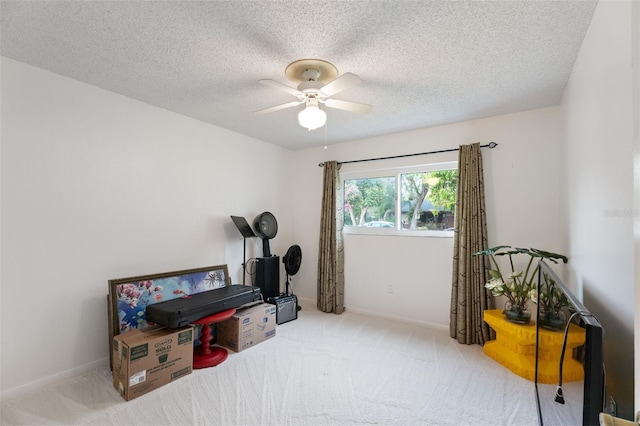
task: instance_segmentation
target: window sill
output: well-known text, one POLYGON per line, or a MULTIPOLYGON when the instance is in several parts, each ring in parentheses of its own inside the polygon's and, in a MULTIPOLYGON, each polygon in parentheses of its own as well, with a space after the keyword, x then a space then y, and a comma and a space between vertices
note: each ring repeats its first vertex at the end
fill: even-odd
POLYGON ((417 237, 453 238, 454 234, 454 231, 429 231, 403 230, 384 228, 350 227, 343 227, 343 235, 363 235, 386 236, 417 237))

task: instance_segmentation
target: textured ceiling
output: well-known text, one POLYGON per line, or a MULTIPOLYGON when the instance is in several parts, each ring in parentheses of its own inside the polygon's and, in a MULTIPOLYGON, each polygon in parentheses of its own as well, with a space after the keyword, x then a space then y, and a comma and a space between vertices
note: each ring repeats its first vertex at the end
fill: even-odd
POLYGON ((284 147, 297 149, 549 106, 558 105, 595 7, 596 1, 326 1, 1 1, 1 55, 163 108, 284 147), (336 65, 339 75, 347 71, 359 75, 363 84, 339 93, 336 98, 374 105, 367 116, 327 108, 327 127, 310 132, 296 124, 300 106, 263 115, 254 115, 252 111, 295 100, 291 95, 257 83, 261 79, 273 79, 295 87, 283 74, 289 63, 304 58, 324 59, 336 65))

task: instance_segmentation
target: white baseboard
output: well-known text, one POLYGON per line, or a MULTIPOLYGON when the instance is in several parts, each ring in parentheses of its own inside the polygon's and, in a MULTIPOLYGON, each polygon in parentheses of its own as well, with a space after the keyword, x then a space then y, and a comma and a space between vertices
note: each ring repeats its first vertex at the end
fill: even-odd
POLYGON ((364 315, 369 316, 392 320, 404 323, 432 328, 436 328, 444 330, 449 330, 449 326, 444 325, 425 321, 415 320, 407 318, 392 315, 384 314, 374 311, 349 307, 345 307, 346 311, 364 315))
POLYGON ((2 391, 0 395, 0 400, 7 400, 7 399, 19 397, 48 385, 60 382, 88 371, 98 368, 108 367, 110 358, 106 357, 50 376, 2 391))
MULTIPOLYGON (((449 330, 449 326, 446 325, 417 320, 391 315, 384 314, 374 311, 349 307, 345 307, 346 311, 368 316, 382 318, 415 325, 441 329, 444 330, 449 330)), ((311 308, 316 306, 316 300, 314 299, 302 298, 298 297, 298 302, 303 308, 306 307, 311 308)))
POLYGON ((302 306, 302 307, 313 308, 311 307, 316 307, 317 304, 315 299, 304 298, 298 297, 298 304, 302 306))

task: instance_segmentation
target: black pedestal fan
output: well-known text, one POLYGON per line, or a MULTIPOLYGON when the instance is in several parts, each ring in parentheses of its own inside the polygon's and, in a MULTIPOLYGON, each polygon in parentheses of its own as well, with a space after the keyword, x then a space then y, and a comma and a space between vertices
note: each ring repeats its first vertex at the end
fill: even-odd
POLYGON ((274 238, 278 231, 278 225, 276 220, 273 214, 269 212, 264 212, 256 217, 254 220, 254 228, 256 233, 258 237, 262 238, 263 244, 263 257, 271 257, 270 247, 269 244, 269 240, 274 238))
MULTIPOLYGON (((284 265, 286 274, 285 291, 285 295, 289 295, 290 282, 291 276, 295 275, 300 269, 302 253, 299 245, 292 245, 287 251, 283 258, 284 265)), ((300 306, 297 304, 297 310, 300 310, 300 306)))

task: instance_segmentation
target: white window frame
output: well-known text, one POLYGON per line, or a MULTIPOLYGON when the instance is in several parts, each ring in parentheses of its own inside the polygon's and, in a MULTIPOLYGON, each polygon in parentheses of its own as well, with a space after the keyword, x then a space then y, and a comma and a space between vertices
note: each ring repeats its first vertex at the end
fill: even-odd
POLYGON ((431 163, 408 166, 340 172, 340 178, 344 192, 345 180, 365 179, 389 177, 394 177, 396 182, 396 193, 395 206, 396 228, 386 228, 355 226, 343 226, 343 233, 349 235, 373 235, 396 236, 421 237, 439 237, 452 238, 454 235, 454 231, 414 230, 405 230, 401 229, 401 180, 400 176, 407 173, 430 172, 445 170, 458 170, 458 161, 447 161, 449 162, 431 163))

